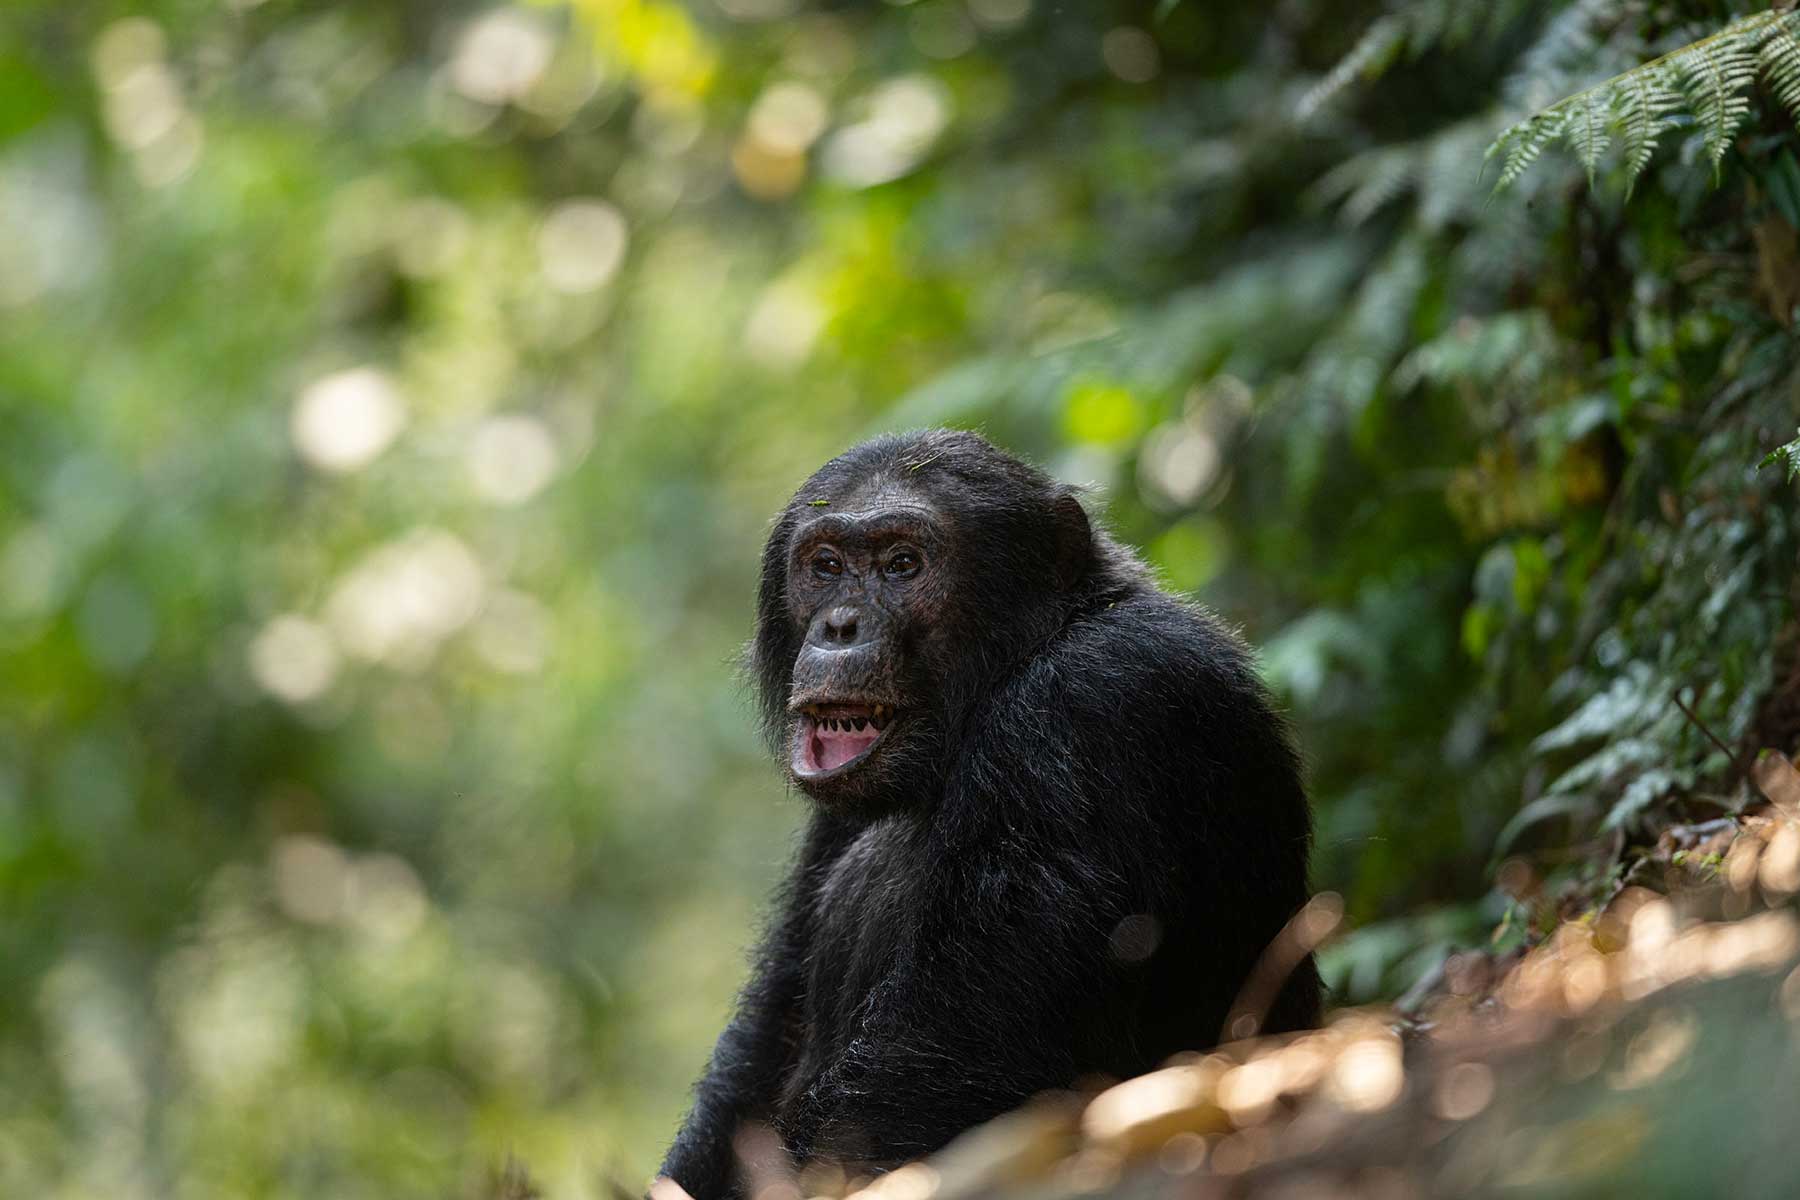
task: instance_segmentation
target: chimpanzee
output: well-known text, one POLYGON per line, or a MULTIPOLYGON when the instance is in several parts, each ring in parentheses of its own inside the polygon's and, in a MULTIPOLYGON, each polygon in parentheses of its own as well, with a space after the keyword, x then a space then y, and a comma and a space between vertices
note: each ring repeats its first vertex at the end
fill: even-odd
MULTIPOLYGON (((1240 640, 1208 613, 1159 589, 1131 551, 1091 525, 1073 490, 969 433, 941 430, 875 438, 826 463, 781 512, 765 545, 751 660, 769 740, 811 805, 810 820, 754 966, 662 1171, 700 1200, 737 1194, 732 1136, 747 1121, 769 1125, 798 1164, 826 1159, 855 1171, 881 1171, 939 1148, 961 1131, 1046 1091, 1150 1070, 1173 1053, 1211 1046, 1263 951, 1305 901, 1310 822, 1295 752, 1240 640)), ((1302 1029, 1318 1019, 1319 979, 1308 956, 1274 993, 1262 1030, 1302 1029)))

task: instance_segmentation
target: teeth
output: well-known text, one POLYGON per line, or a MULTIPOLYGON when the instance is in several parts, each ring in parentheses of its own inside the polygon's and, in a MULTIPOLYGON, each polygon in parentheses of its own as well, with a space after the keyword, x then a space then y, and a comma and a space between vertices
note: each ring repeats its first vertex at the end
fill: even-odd
POLYGON ((807 706, 803 711, 811 717, 817 730, 843 733, 867 731, 871 726, 878 731, 885 728, 894 716, 894 707, 884 704, 870 705, 868 715, 826 715, 813 706, 807 706))

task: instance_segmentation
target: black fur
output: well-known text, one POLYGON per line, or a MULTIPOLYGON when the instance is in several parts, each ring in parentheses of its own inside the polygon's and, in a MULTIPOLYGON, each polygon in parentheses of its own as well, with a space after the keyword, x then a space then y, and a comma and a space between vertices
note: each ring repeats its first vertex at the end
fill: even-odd
MULTIPOLYGON (((1072 491, 969 433, 937 431, 875 439, 828 463, 793 497, 767 542, 751 658, 773 747, 788 756, 816 604, 847 602, 797 564, 795 538, 823 515, 917 508, 937 519, 924 530, 927 581, 852 596, 880 624, 858 678, 898 699, 903 716, 868 763, 830 786, 805 786, 816 806, 735 1016, 723 1034, 663 1170, 701 1200, 736 1194, 731 1136, 747 1120, 770 1124, 798 1162, 827 1158, 861 1170, 891 1168, 1046 1090, 1145 1071, 1175 1052, 1211 1046, 1257 957, 1305 900, 1309 818, 1295 754, 1239 640, 1207 613, 1156 588, 1135 556, 1089 524, 1072 491)), ((1309 958, 1284 987, 1263 1028, 1302 1028, 1318 1019, 1319 981, 1309 958)))

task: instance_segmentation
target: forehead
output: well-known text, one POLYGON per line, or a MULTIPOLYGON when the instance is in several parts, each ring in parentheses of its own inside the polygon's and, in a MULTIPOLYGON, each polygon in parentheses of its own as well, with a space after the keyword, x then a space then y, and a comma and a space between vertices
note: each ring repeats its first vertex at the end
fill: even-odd
POLYGON ((923 490, 887 477, 878 477, 835 495, 829 486, 807 488, 796 501, 799 517, 794 539, 796 545, 825 538, 850 540, 895 534, 926 537, 936 532, 940 520, 937 508, 923 490))

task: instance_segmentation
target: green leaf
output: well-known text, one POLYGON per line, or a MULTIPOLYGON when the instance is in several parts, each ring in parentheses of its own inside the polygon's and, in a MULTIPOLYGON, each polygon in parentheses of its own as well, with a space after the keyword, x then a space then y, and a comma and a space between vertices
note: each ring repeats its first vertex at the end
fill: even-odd
POLYGON ((1515 124, 1501 134, 1490 147, 1486 157, 1502 156, 1503 164, 1494 189, 1496 193, 1510 186, 1541 156, 1543 150, 1562 133, 1567 113, 1553 109, 1535 115, 1515 124))
POLYGON ((1662 135, 1674 125, 1669 116, 1681 105, 1681 96, 1667 84, 1664 70, 1653 65, 1620 77, 1616 90, 1619 126, 1623 144, 1628 194, 1647 166, 1662 135))
POLYGON ((1750 111, 1749 91, 1760 74, 1767 77, 1784 105, 1800 120, 1800 41, 1795 38, 1794 14, 1763 12, 1741 19, 1701 39, 1577 93, 1506 128, 1491 144, 1486 156, 1504 161, 1496 192, 1510 185, 1539 158, 1545 145, 1559 136, 1567 142, 1593 184, 1600 159, 1611 146, 1615 128, 1622 143, 1628 192, 1648 164, 1658 142, 1679 115, 1691 115, 1717 179, 1726 153, 1750 111))
POLYGON ((1697 43, 1671 61, 1692 104, 1705 147, 1717 177, 1725 154, 1749 110, 1748 89, 1755 80, 1758 62, 1746 40, 1722 37, 1697 43))
POLYGON ((1758 463, 1758 470, 1779 462, 1785 463, 1787 482, 1792 483, 1796 478, 1800 478, 1800 435, 1795 439, 1773 450, 1758 463))
POLYGON ((1296 119, 1303 122, 1311 118, 1329 101, 1360 75, 1378 75, 1394 58, 1407 41, 1407 24, 1401 17, 1387 16, 1373 23, 1345 57, 1301 98, 1296 110, 1296 119))
POLYGON ((1759 56, 1762 72, 1776 96, 1796 122, 1800 124, 1800 40, 1795 37, 1796 16, 1791 14, 1771 26, 1759 49, 1759 56))
POLYGON ((1611 146, 1611 107, 1608 95, 1601 92, 1590 92, 1578 97, 1572 103, 1562 129, 1563 136, 1583 167, 1592 187, 1601 157, 1611 146))

